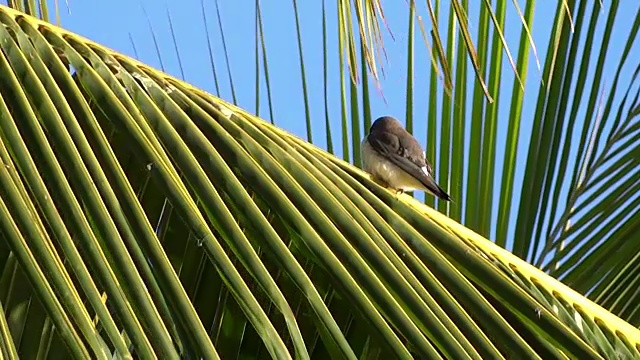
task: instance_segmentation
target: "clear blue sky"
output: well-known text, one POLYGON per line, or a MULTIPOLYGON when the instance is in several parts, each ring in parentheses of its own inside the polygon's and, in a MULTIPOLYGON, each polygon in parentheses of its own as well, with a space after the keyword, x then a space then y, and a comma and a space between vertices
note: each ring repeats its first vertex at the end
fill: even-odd
MULTIPOLYGON (((149 26, 149 20, 158 40, 165 71, 182 79, 169 26, 168 12, 171 16, 184 71, 184 80, 216 95, 209 57, 200 0, 165 1, 149 0, 133 0, 87 1, 69 0, 70 15, 63 4, 61 11, 63 27, 125 54, 135 56, 130 38, 135 44, 138 59, 157 68, 161 68, 149 26)), ((303 138, 306 134, 296 35, 292 1, 262 1, 263 20, 273 95, 276 124, 303 138)), ((233 78, 239 105, 255 113, 255 26, 254 0, 218 0, 228 48, 233 78)), ((373 90, 372 117, 390 114, 402 119, 405 113, 406 59, 408 16, 407 2, 383 1, 386 18, 395 36, 395 41, 386 34, 385 41, 388 63, 384 63, 386 78, 381 81, 387 104, 373 90)), ((318 146, 326 148, 324 122, 321 0, 298 0, 303 36, 303 45, 311 105, 314 141, 318 146)), ((427 49, 416 26, 417 38, 416 47, 414 132, 423 145, 426 137, 428 78, 430 64, 427 49)), ((213 0, 205 0, 206 15, 222 90, 220 96, 228 101, 232 99, 213 0)), ((542 67, 550 37, 556 3, 546 6, 541 1, 534 16, 533 35, 542 67)), ((531 55, 521 131, 523 135, 530 132, 541 73, 531 55)), ((615 60, 619 57, 626 40, 626 34, 638 8, 635 4, 630 11, 621 10, 619 31, 614 34, 609 54, 615 60)), ((520 32, 519 19, 512 2, 508 2, 507 27, 518 31, 507 31, 506 35, 515 59, 520 32)), ((501 171, 509 108, 507 102, 500 109, 496 172, 501 171)), ((334 125, 334 143, 339 143, 340 104, 339 93, 333 90, 330 94, 330 116, 334 125)), ((328 29, 332 47, 337 49, 335 0, 326 0, 328 9, 328 29)), ((505 58, 501 96, 508 97, 512 87, 513 74, 505 58)), ((473 39, 475 44, 480 1, 472 1, 469 17, 473 39)), ((338 89, 338 59, 334 55, 330 59, 330 89, 338 89)), ((605 70, 605 90, 609 91, 615 73, 616 61, 608 61, 605 70)), ((524 171, 523 165, 516 174, 514 199, 517 204, 524 171)), ((418 2, 418 15, 422 15, 427 31, 430 27, 425 2, 418 2)), ((520 137, 519 158, 526 162, 527 135, 520 137)), ((261 116, 267 118, 266 87, 262 85, 261 116)), ((604 26, 600 26, 596 39, 599 44, 604 26)), ((622 79, 621 91, 625 91, 629 80, 622 79)), ((496 204, 500 185, 496 182, 496 204)), ((525 1, 518 2, 524 12, 525 1)), ((606 12, 600 21, 604 25, 606 12)), ((591 70, 588 85, 594 74, 591 70)), ((585 115, 582 108, 579 119, 585 115)), ((494 207, 494 220, 498 210, 494 207)), ((512 208, 515 216, 517 205, 512 208)), ((634 69, 628 68, 629 76, 634 69)))

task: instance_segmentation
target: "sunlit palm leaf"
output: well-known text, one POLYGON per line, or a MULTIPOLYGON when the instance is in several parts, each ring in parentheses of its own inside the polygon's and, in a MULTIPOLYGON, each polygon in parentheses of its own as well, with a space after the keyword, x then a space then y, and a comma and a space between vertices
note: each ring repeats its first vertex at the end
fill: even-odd
POLYGON ((619 1, 613 1, 607 9, 605 18, 599 4, 586 2, 571 4, 576 33, 570 31, 571 24, 565 18, 559 45, 550 44, 549 52, 556 51, 557 59, 547 58, 544 77, 552 80, 547 87, 540 88, 529 157, 521 198, 531 199, 530 194, 539 194, 533 201, 521 201, 513 250, 563 280, 577 290, 588 294, 599 302, 635 325, 640 324, 638 301, 640 294, 634 288, 640 244, 634 240, 638 222, 637 177, 640 166, 636 160, 640 142, 636 131, 640 118, 638 112, 638 60, 630 55, 639 38, 640 12, 636 7, 631 27, 615 29, 625 34, 625 49, 616 60, 616 71, 612 84, 605 83, 604 64, 614 35, 613 31, 616 19, 625 8, 619 1), (578 115, 581 107, 586 105, 584 121, 578 115), (586 81, 588 72, 594 72, 592 83, 586 81), (600 41, 596 41, 599 29, 604 31, 600 41), (633 76, 621 76, 623 68, 633 76), (567 190, 569 195, 565 198, 560 194, 567 190), (620 86, 627 81, 628 88, 620 86))
MULTIPOLYGON (((561 1, 557 5, 538 95, 535 115, 523 114, 524 90, 532 47, 530 29, 535 9, 534 2, 527 2, 523 14, 514 2, 523 26, 510 29, 521 33, 517 57, 513 61, 504 46, 504 35, 496 29, 505 27, 505 2, 498 2, 492 10, 485 1, 480 6, 476 43, 480 67, 475 73, 487 73, 487 87, 496 101, 492 103, 486 97, 484 84, 476 80, 472 88, 467 81, 475 75, 469 71, 469 60, 460 54, 465 52, 465 31, 457 29, 457 15, 466 12, 466 2, 450 3, 447 22, 441 21, 433 32, 442 39, 440 53, 448 67, 455 85, 451 91, 444 90, 435 82, 439 68, 432 68, 427 133, 427 155, 434 163, 438 179, 457 201, 453 203, 437 202, 437 209, 486 236, 496 233, 496 244, 510 247, 513 252, 566 281, 571 286, 589 295, 634 324, 640 324, 640 291, 634 291, 640 262, 638 242, 632 240, 638 225, 637 176, 638 166, 633 160, 640 142, 636 135, 637 115, 637 80, 626 75, 638 66, 637 58, 631 56, 638 41, 640 13, 636 7, 631 15, 632 23, 620 21, 621 12, 627 10, 620 1, 614 1, 603 9, 601 2, 561 1), (625 51, 619 58, 606 58, 615 36, 614 29, 625 36, 625 51), (507 97, 500 97, 500 88, 504 86, 502 66, 508 64, 517 70, 507 97), (518 142, 531 140, 526 163, 517 154, 518 142), (605 60, 614 60, 617 67, 615 75, 604 73, 605 60), (619 101, 621 84, 631 79, 624 103, 619 101), (524 184, 515 184, 514 178, 517 168, 525 169, 524 184), (508 129, 505 143, 498 143, 497 131, 501 125, 508 129), (532 133, 523 133, 519 127, 524 121, 533 123, 532 133), (510 106, 508 117, 498 118, 498 108, 510 106), (496 150, 505 147, 504 159, 496 159, 496 150), (494 201, 497 188, 501 191, 499 203, 494 201), (497 208, 497 223, 492 223, 492 213, 497 208), (613 84, 604 83, 606 77, 613 77, 613 84), (502 172, 497 171, 497 161, 502 161, 502 172), (465 142, 465 131, 470 133, 470 142, 465 142), (517 217, 512 216, 512 209, 518 209, 517 217), (520 203, 513 201, 518 192, 520 203), (589 72, 593 73, 593 78, 587 82, 589 72)), ((413 111, 413 80, 413 2, 405 4, 409 15, 406 126, 411 131, 415 122, 413 111)), ((431 20, 437 19, 443 5, 437 3, 429 7, 431 20)), ((357 111, 352 111, 352 129, 360 130, 357 111)), ((355 130, 351 134, 352 144, 357 144, 355 130)), ((429 196, 426 203, 434 204, 429 196)))
POLYGON ((1 115, 0 222, 4 242, 1 287, 6 322, 0 317, 0 338, 22 354, 64 351, 79 357, 135 354, 141 357, 246 357, 355 358, 367 353, 373 357, 496 358, 526 354, 546 358, 596 358, 613 354, 639 356, 640 332, 538 271, 446 217, 404 196, 400 198, 376 185, 361 171, 229 104, 94 43, 4 8, 0 12, 0 71, 1 115))
POLYGON ((555 258, 563 259, 561 264, 550 270, 554 275, 565 278, 571 283, 580 284, 579 289, 589 294, 613 311, 620 314, 635 324, 640 323, 639 293, 635 291, 638 274, 637 262, 640 246, 635 239, 640 219, 639 188, 640 163, 639 159, 640 149, 640 109, 639 92, 635 94, 633 99, 629 98, 631 87, 636 84, 639 66, 627 92, 623 105, 615 116, 609 114, 610 106, 603 112, 607 119, 612 119, 614 124, 605 143, 599 147, 596 137, 605 135, 601 129, 604 118, 594 124, 590 147, 597 148, 585 154, 583 169, 570 195, 569 207, 551 232, 546 251, 556 250, 555 258), (587 267, 591 276, 585 276, 587 267))

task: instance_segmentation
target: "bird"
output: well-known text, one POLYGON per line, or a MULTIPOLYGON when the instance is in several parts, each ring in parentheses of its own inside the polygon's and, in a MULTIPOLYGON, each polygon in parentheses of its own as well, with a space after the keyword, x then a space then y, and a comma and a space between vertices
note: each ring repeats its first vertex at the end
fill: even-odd
POLYGON ((432 167, 426 159, 426 155, 419 142, 408 132, 404 128, 398 120, 390 116, 382 116, 375 120, 370 129, 368 135, 364 137, 361 144, 362 164, 362 169, 370 174, 376 182, 399 193, 407 191, 423 190, 445 201, 453 200, 436 182, 432 174, 432 167))

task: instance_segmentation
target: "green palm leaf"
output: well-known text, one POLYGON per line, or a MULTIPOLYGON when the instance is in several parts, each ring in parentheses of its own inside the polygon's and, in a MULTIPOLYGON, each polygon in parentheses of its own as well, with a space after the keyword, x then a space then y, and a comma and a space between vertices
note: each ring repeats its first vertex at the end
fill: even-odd
POLYGON ((4 355, 41 356, 64 353, 76 357, 141 357, 354 358, 358 357, 509 358, 515 355, 536 358, 590 358, 639 356, 640 332, 551 278, 450 219, 406 196, 398 197, 378 186, 358 169, 228 103, 126 57, 87 40, 4 7, 0 9, 0 119, 0 220, 2 255, 0 338, 4 355))
MULTIPOLYGON (((640 323, 637 285, 640 243, 634 240, 638 225, 637 171, 638 138, 638 60, 633 55, 638 42, 640 11, 616 0, 604 7, 601 2, 565 1, 557 2, 542 71, 542 80, 527 97, 537 105, 530 115, 525 113, 524 86, 528 81, 530 55, 537 56, 530 29, 535 15, 549 17, 549 8, 528 1, 523 11, 514 3, 520 22, 510 24, 509 33, 520 33, 517 55, 513 58, 503 39, 507 2, 482 2, 475 20, 477 60, 464 56, 470 38, 466 20, 458 21, 461 15, 469 16, 471 4, 463 2, 428 2, 422 15, 410 1, 404 7, 409 17, 407 36, 407 80, 405 125, 412 132, 417 122, 427 122, 426 151, 436 170, 438 180, 456 201, 452 203, 436 201, 427 195, 425 202, 477 232, 548 272, 636 326, 640 323), (427 14, 432 21, 431 38, 420 24, 431 57, 439 61, 431 69, 427 114, 414 114, 414 107, 427 100, 418 95, 425 86, 414 81, 414 18, 427 14), (623 34, 624 49, 617 53, 612 51, 617 34, 623 34), (505 80, 504 65, 515 68, 514 78, 505 80), (518 154, 518 144, 529 143, 528 152, 518 154), (524 171, 524 181, 518 185, 515 174, 524 171), (499 128, 506 128, 506 138, 499 139, 499 128), (486 84, 477 80, 468 82, 481 73, 486 84), (444 89, 438 85, 438 76, 444 77, 444 89), (497 150, 501 148, 505 153, 498 159, 497 150), (531 126, 531 132, 523 131, 524 125, 531 126), (497 221, 492 221, 493 212, 497 212, 497 221), (499 117, 500 107, 507 115, 499 117), (613 64, 608 73, 605 64, 613 64), (486 88, 494 101, 486 97, 486 88), (470 66, 480 65, 471 73, 470 66)), ((367 118, 360 120, 354 94, 362 93, 363 104, 369 104, 368 86, 363 79, 360 85, 351 87, 351 119, 347 115, 347 94, 343 95, 343 154, 352 150, 356 165, 358 148, 356 140, 368 126, 367 118), (344 125, 352 122, 351 131, 344 125)), ((365 63, 366 55, 349 61, 365 63)))

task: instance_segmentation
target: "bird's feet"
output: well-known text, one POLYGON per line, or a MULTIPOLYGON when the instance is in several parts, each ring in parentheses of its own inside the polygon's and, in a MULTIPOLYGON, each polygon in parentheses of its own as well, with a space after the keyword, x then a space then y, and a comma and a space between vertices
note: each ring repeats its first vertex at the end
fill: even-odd
POLYGON ((388 188, 389 188, 389 184, 385 181, 381 179, 376 176, 371 176, 371 178, 374 182, 383 187, 388 188))
POLYGON ((402 189, 397 189, 391 186, 390 185, 389 183, 384 180, 374 176, 372 176, 372 179, 379 185, 383 187, 391 190, 395 192, 395 196, 396 195, 404 194, 406 192, 402 189))

